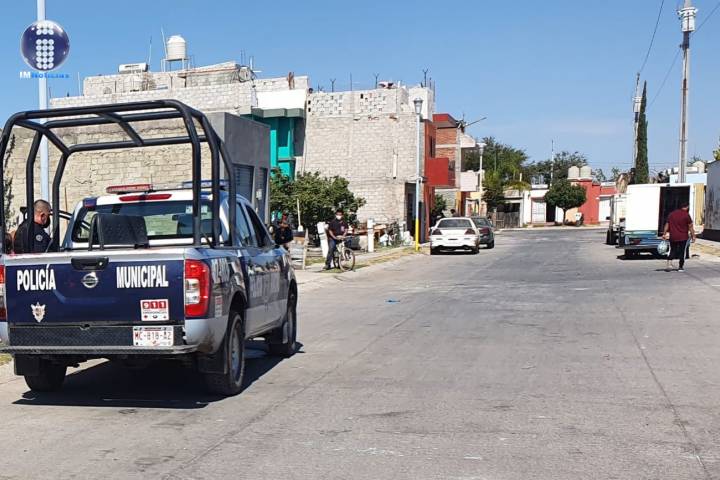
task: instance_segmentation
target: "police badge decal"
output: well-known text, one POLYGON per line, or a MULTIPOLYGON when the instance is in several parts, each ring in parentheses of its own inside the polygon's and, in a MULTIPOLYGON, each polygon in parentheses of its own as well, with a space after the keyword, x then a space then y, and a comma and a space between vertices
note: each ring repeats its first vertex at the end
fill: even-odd
POLYGON ((38 301, 36 304, 32 305, 31 306, 32 313, 35 319, 38 323, 42 321, 45 315, 45 311, 46 305, 40 305, 38 301))

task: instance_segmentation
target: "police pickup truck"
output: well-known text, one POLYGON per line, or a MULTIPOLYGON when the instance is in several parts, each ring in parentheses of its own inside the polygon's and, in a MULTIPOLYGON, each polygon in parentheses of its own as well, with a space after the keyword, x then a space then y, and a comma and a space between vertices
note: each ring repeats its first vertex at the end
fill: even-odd
MULTIPOLYGON (((68 367, 93 358, 106 358, 137 366, 159 358, 181 360, 202 372, 210 391, 224 395, 238 394, 242 387, 245 339, 264 337, 270 353, 289 357, 296 349, 297 315, 297 286, 288 254, 274 243, 249 201, 234 193, 231 168, 225 187, 217 177, 221 158, 225 161, 228 154, 203 115, 176 101, 130 104, 28 112, 16 115, 7 123, 35 129, 34 118, 51 117, 35 131, 72 153, 91 147, 66 146, 52 131, 57 128, 119 122, 131 139, 92 145, 100 149, 122 144, 126 148, 156 143, 156 139, 141 139, 133 128, 134 122, 158 118, 158 108, 165 108, 167 118, 189 119, 187 143, 209 142, 213 158, 213 180, 204 183, 199 177, 199 148, 193 148, 193 181, 176 189, 155 189, 151 184, 110 187, 107 195, 83 199, 76 207, 61 239, 58 213, 53 212, 52 244, 46 253, 3 254, 0 264, 0 290, 3 294, 0 316, 1 351, 14 355, 16 374, 23 375, 31 390, 50 391, 61 387, 68 367), (204 136, 195 132, 195 123, 202 124, 204 136)), ((53 205, 57 205, 60 174, 53 183, 53 205)), ((5 127, 0 148, 3 156, 10 128, 5 127)), ((28 212, 33 200, 32 177, 28 182, 28 212)), ((169 141, 182 144, 178 136, 169 141)))

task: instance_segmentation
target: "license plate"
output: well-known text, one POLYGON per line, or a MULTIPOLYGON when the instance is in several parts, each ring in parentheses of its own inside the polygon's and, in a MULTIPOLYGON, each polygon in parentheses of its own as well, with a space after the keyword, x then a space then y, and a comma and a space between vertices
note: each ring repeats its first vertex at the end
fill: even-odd
POLYGON ((134 346, 147 347, 168 347, 173 345, 174 336, 173 335, 174 331, 172 326, 144 327, 133 327, 133 342, 134 346))

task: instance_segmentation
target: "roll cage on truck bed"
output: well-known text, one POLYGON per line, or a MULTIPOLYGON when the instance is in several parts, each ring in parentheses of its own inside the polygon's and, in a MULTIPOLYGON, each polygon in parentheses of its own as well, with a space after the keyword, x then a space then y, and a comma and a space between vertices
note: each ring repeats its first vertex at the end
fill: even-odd
MULTIPOLYGON (((14 126, 35 131, 26 164, 26 211, 32 223, 36 158, 43 137, 59 150, 60 156, 52 183, 52 227, 50 247, 46 253, 10 255, 1 244, 0 339, 10 342, 0 349, 15 356, 15 369, 34 390, 46 391, 60 388, 67 367, 92 358, 109 358, 130 362, 173 356, 191 361, 204 376, 211 392, 229 395, 240 393, 244 366, 244 339, 263 336, 271 353, 289 357, 295 351, 297 287, 288 255, 270 240, 267 231, 247 201, 237 195, 234 169, 226 148, 204 114, 176 100, 153 101, 18 112, 6 122, 0 141, 0 158, 4 158, 14 126), (184 211, 192 216, 192 238, 174 247, 152 247, 146 244, 106 249, 100 234, 99 250, 93 250, 94 236, 88 239, 86 252, 60 242, 60 186, 67 163, 74 153, 174 145, 191 144, 191 203, 184 211), (90 127, 116 124, 126 138, 121 140, 67 145, 61 138, 61 129, 90 127), (158 120, 181 120, 185 135, 144 138, 133 125, 158 120), (157 270, 156 284, 130 286, 120 280, 132 269, 157 270), (158 327, 145 325, 146 302, 165 302, 158 327), (208 144, 210 155, 210 188, 202 181, 201 144, 208 144), (53 279, 51 288, 47 282, 29 287, 20 281, 24 274, 53 279), (160 342, 151 334, 159 330, 160 342), (248 223, 254 235, 247 237, 248 223), (221 185, 221 170, 226 175, 221 185)), ((0 234, 6 235, 4 172, 0 169, 0 234)), ((153 204, 152 197, 177 197, 173 195, 138 195, 137 204, 153 204)), ((36 238, 32 228, 27 228, 26 249, 32 253, 36 238)), ((97 214, 91 225, 99 225, 109 214, 97 214)), ((140 231, 145 230, 144 217, 133 217, 141 222, 140 231)))

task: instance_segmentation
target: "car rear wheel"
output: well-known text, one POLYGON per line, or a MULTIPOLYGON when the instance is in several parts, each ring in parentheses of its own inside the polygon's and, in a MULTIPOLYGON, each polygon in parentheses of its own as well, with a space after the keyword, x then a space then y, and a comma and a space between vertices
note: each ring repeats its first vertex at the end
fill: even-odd
POLYGON ((288 297, 287 308, 284 321, 283 326, 268 337, 268 350, 271 355, 286 357, 292 356, 297 351, 297 295, 294 290, 290 290, 288 297))
POLYGON ((227 396, 237 395, 242 389, 242 384, 245 364, 244 333, 244 323, 243 318, 239 313, 231 311, 230 316, 231 325, 225 336, 222 355, 225 366, 225 373, 205 373, 205 380, 208 390, 212 393, 227 396))
POLYGON ((59 390, 65 379, 67 367, 64 365, 55 364, 48 360, 40 360, 39 367, 37 375, 24 375, 26 383, 31 390, 41 392, 50 392, 59 390))
POLYGON ((487 249, 493 249, 495 245, 494 239, 493 241, 489 242, 487 245, 487 249))
POLYGON ((479 247, 474 247, 471 249, 471 253, 474 254, 478 254, 479 252, 479 247))

